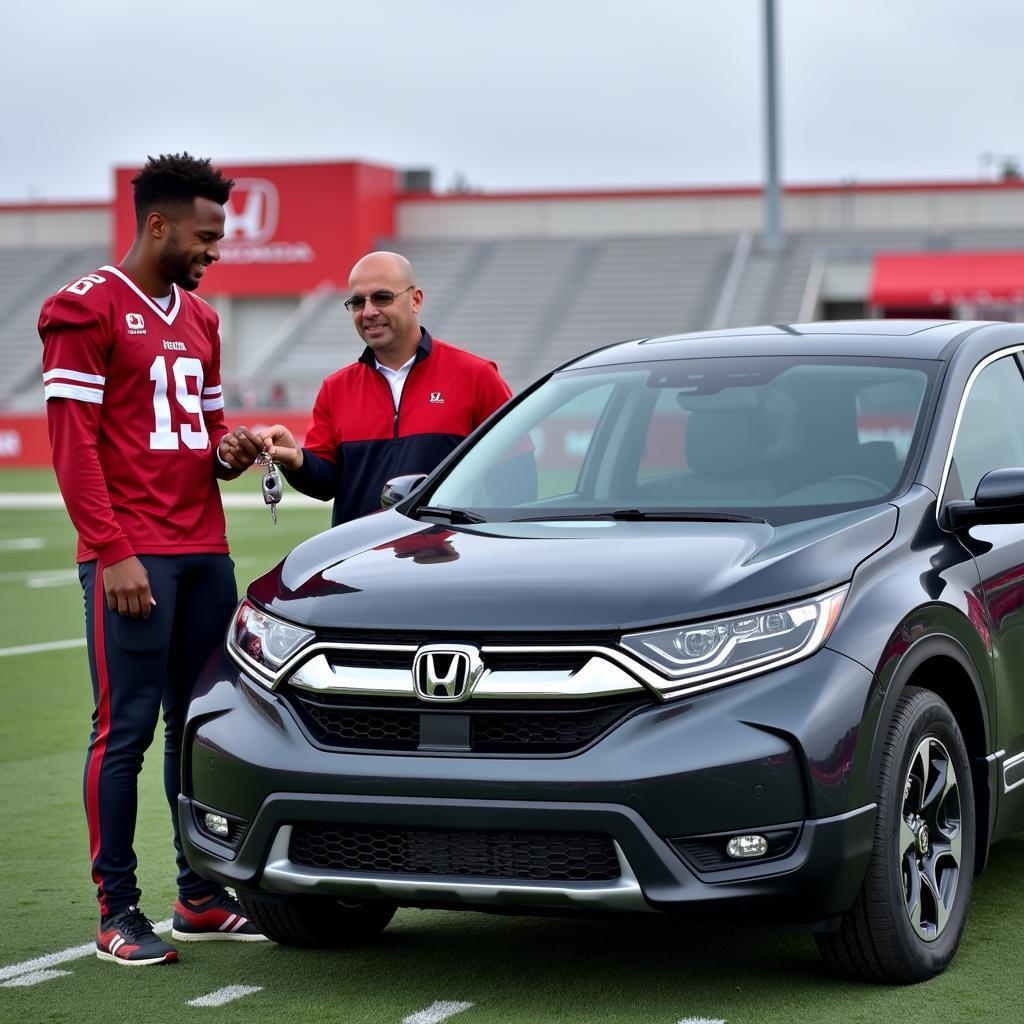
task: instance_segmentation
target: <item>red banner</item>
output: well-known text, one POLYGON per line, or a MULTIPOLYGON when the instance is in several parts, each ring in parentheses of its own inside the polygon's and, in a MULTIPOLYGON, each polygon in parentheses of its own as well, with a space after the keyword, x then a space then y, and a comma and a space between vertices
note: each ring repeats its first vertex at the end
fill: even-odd
MULTIPOLYGON (((0 469, 14 467, 45 467, 51 464, 50 448, 45 415, 0 415, 0 469)), ((282 423, 289 429, 301 444, 310 420, 310 413, 305 411, 288 411, 247 409, 227 412, 227 423, 232 428, 243 425, 255 431, 273 424, 282 423)))
POLYGON ((46 466, 50 464, 50 448, 45 415, 17 416, 0 414, 0 467, 15 466, 46 466))
MULTIPOLYGON (((326 280, 344 288, 350 268, 358 258, 375 248, 378 240, 393 235, 397 172, 393 168, 350 162, 326 164, 218 165, 236 183, 228 202, 224 238, 220 245, 221 260, 203 283, 203 294, 242 296, 292 296, 310 291, 326 280)), ((131 182, 137 168, 116 169, 114 260, 121 259, 136 235, 131 182)))

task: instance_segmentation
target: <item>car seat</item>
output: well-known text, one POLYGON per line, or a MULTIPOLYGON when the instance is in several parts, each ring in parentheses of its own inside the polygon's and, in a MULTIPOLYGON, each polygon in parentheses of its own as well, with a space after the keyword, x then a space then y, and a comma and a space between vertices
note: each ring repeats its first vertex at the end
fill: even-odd
POLYGON ((762 473, 765 448, 765 432, 761 410, 757 408, 699 409, 691 411, 685 422, 684 435, 684 449, 689 473, 663 482, 658 488, 657 497, 661 501, 709 503, 733 501, 748 502, 774 497, 774 490, 762 473))

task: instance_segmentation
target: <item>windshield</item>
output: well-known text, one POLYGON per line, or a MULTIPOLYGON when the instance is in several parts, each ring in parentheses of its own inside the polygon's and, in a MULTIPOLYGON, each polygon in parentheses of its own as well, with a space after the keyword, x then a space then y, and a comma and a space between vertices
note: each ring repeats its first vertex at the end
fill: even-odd
POLYGON ((489 521, 613 515, 619 518, 667 517, 688 512, 731 513, 780 523, 877 503, 896 493, 919 431, 922 412, 936 364, 922 361, 771 357, 678 360, 559 372, 514 407, 461 458, 426 499, 430 505, 469 510, 489 521))

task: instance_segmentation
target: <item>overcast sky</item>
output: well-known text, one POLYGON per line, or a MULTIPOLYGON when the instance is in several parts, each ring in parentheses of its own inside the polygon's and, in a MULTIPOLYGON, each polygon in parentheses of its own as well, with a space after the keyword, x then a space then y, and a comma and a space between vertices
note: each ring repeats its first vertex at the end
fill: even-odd
MULTIPOLYGON (((200 5, 118 0, 14 0, 6 5, 0 35, 0 201, 110 198, 114 165, 141 165, 146 155, 185 149, 227 163, 316 159, 361 159, 403 168, 432 167, 437 189, 446 191, 458 177, 484 190, 506 190, 755 184, 763 175, 761 0, 395 0, 377 4, 344 0, 218 0, 200 5)), ((1024 3, 1019 0, 777 0, 781 88, 781 168, 788 182, 976 179, 1005 157, 1024 157, 1024 3)))

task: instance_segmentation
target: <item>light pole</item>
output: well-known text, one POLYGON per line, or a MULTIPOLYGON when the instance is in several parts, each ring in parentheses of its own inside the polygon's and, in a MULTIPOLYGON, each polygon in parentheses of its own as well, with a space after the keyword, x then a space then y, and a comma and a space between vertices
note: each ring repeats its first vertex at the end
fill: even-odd
POLYGON ((766 170, 764 243, 768 249, 779 249, 783 243, 781 204, 781 193, 778 164, 778 112, 775 13, 775 0, 764 0, 764 70, 766 170))

